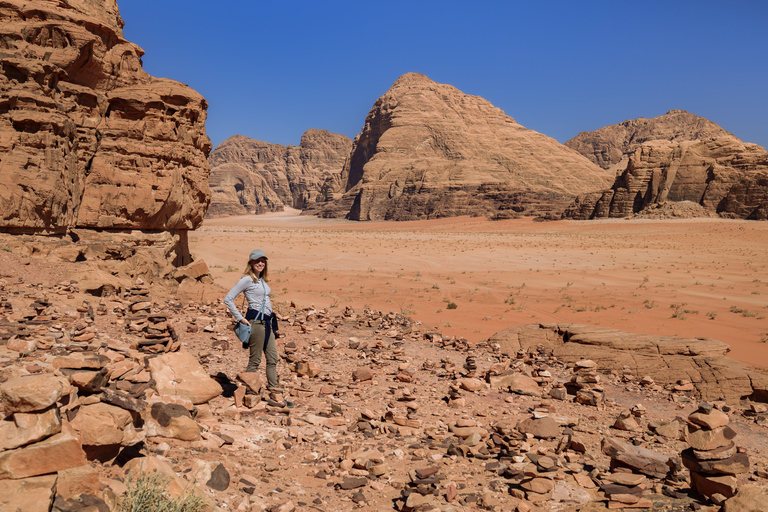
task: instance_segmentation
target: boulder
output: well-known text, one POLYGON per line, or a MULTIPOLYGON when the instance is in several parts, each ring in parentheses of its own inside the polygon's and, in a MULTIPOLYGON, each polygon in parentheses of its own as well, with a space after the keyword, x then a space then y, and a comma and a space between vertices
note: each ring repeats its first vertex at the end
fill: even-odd
POLYGON ((157 402, 151 405, 149 416, 146 422, 147 436, 151 437, 158 436, 179 439, 187 441, 193 441, 199 439, 201 432, 201 428, 192 418, 189 412, 182 405, 157 402))
POLYGON ((28 445, 22 448, 0 452, 0 479, 8 478, 19 479, 52 473, 87 464, 86 456, 78 440, 66 433, 59 433, 40 442, 28 445))
POLYGON ((530 418, 520 421, 517 426, 517 430, 522 433, 530 434, 537 438, 544 439, 549 439, 559 437, 561 434, 560 426, 555 419, 548 417, 542 418, 530 418))
POLYGON ((152 378, 155 382, 157 391, 161 395, 176 395, 189 400, 195 405, 205 403, 222 393, 222 388, 216 381, 209 376, 194 356, 187 352, 180 352, 164 354, 149 360, 149 367, 152 378))
POLYGON ((751 485, 745 485, 740 487, 735 495, 723 503, 722 512, 768 512, 768 489, 751 485))
POLYGON ((96 403, 96 404, 81 406, 75 417, 70 423, 78 434, 81 444, 85 446, 128 446, 138 443, 143 439, 143 435, 135 430, 131 413, 125 409, 104 403, 96 403))
POLYGON ((611 462, 612 466, 627 467, 644 474, 656 478, 665 478, 672 468, 673 464, 669 457, 651 450, 637 446, 632 445, 615 438, 608 437, 604 439, 601 444, 601 448, 603 453, 611 458, 611 462))
POLYGON ((47 374, 27 375, 12 379, 0 385, 0 396, 4 405, 5 412, 30 412, 41 411, 56 403, 62 395, 69 392, 70 387, 65 379, 46 373, 47 374))
POLYGON ((9 450, 42 440, 61 431, 61 421, 58 408, 52 407, 43 412, 35 413, 15 413, 10 417, 0 422, 0 451, 9 450))
POLYGON ((0 479, 0 511, 50 512, 57 490, 57 475, 53 474, 13 480, 0 479))

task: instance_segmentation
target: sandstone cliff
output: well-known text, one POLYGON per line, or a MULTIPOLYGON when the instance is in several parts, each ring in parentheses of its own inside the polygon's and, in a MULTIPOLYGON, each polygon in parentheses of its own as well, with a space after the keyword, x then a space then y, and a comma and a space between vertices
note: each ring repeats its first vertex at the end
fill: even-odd
POLYGON ((208 212, 208 216, 219 216, 280 211, 286 206, 298 209, 306 209, 312 205, 326 180, 334 181, 333 175, 338 176, 351 147, 351 141, 348 137, 323 130, 310 129, 303 135, 299 146, 285 146, 263 142, 237 135, 226 140, 213 151, 210 156, 212 201, 208 212))
MULTIPOLYGON (((166 231, 175 233, 166 254, 177 259, 187 250, 185 231, 200 225, 209 202, 207 157, 211 144, 205 133, 206 99, 185 85, 166 79, 152 78, 142 68, 143 49, 123 39, 122 22, 115 1, 74 0, 50 1, 4 0, 0 6, 0 37, 3 49, 0 55, 0 217, 0 229, 11 232, 61 234, 84 229, 166 231)), ((73 234, 70 242, 82 236, 73 234)))
POLYGON ((653 140, 663 140, 675 142, 689 140, 698 140, 732 135, 713 122, 682 110, 672 110, 664 115, 649 119, 640 118, 604 127, 592 132, 583 132, 564 144, 579 152, 593 162, 606 169, 611 168, 636 150, 640 145, 653 140))
POLYGON ((4 44, 0 82, 3 106, 0 116, 0 227, 61 231, 71 228, 114 228, 159 230, 195 228, 201 221, 208 202, 206 157, 211 145, 204 131, 207 104, 199 94, 178 82, 150 77, 141 68, 142 49, 122 38, 122 23, 115 2, 57 2, 6 0, 0 12, 0 30, 4 44))
POLYGON ((759 146, 742 142, 731 135, 696 141, 650 141, 638 147, 630 156, 623 171, 618 175, 612 188, 580 196, 565 210, 564 217, 579 219, 610 217, 626 217, 637 213, 650 206, 667 202, 690 201, 701 205, 707 214, 718 214, 725 217, 759 220, 768 220, 768 152, 759 146))
POLYGON ((357 220, 405 220, 444 217, 469 214, 497 217, 524 215, 551 215, 562 210, 574 195, 610 184, 611 176, 578 153, 539 133, 525 128, 483 98, 468 95, 449 85, 439 84, 420 74, 410 73, 401 77, 373 106, 344 166, 341 178, 344 188, 334 190, 333 184, 326 184, 318 214, 327 217, 345 216, 357 220))

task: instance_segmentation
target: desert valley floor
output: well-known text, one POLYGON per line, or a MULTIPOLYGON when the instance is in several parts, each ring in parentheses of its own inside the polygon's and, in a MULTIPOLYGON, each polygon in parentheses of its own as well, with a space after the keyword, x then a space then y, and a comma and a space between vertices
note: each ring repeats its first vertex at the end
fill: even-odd
POLYGON ((208 219, 189 238, 193 257, 205 259, 217 284, 228 289, 241 274, 250 251, 258 247, 268 254, 274 298, 338 310, 348 305, 404 313, 425 325, 439 327, 445 335, 463 337, 474 343, 510 326, 543 322, 573 322, 661 336, 710 337, 731 345, 730 358, 768 369, 768 223, 718 219, 624 220, 534 222, 530 219, 495 221, 468 217, 412 222, 358 222, 299 216, 297 210, 271 214, 208 219))

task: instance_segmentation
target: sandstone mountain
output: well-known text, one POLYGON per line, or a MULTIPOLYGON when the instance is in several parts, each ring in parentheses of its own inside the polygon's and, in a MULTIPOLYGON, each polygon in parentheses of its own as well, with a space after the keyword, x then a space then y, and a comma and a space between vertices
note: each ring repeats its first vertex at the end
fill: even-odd
POLYGON ((565 143, 565 145, 575 150, 605 169, 609 169, 634 152, 640 145, 653 140, 664 140, 674 142, 690 140, 699 140, 732 135, 713 122, 682 110, 672 110, 663 115, 650 119, 640 118, 604 127, 592 132, 583 132, 565 143))
POLYGON ((219 216, 282 211, 285 206, 298 209, 305 209, 311 206, 325 181, 333 181, 340 173, 352 143, 348 137, 323 130, 311 129, 304 133, 298 147, 267 143, 237 135, 228 139, 218 146, 210 155, 211 174, 210 183, 212 195, 208 216, 219 216))
POLYGON ((706 214, 718 214, 725 217, 758 220, 768 220, 768 152, 758 145, 746 143, 728 135, 715 138, 677 141, 655 140, 644 143, 633 152, 610 189, 579 196, 565 211, 564 216, 576 219, 586 219, 606 217, 627 217, 664 202, 690 201, 702 206, 706 214))
MULTIPOLYGON (((209 202, 207 157, 211 146, 205 131, 207 102, 197 92, 175 81, 150 77, 142 68, 143 49, 123 38, 123 23, 115 1, 65 0, 55 2, 36 0, 5 0, 0 11, 0 35, 3 41, 0 66, 0 229, 12 232, 70 234, 64 245, 90 236, 83 230, 97 230, 102 240, 107 233, 123 230, 157 231, 169 234, 161 257, 180 260, 187 258, 186 231, 200 225, 209 202)), ((112 259, 123 250, 133 254, 140 243, 108 253, 109 240, 104 242, 105 251, 98 255, 91 249, 88 257, 112 259)), ((68 257, 85 259, 85 249, 77 253, 67 248, 68 257)))
POLYGON ((439 84, 420 74, 410 73, 403 76, 376 102, 367 116, 363 130, 356 138, 341 175, 342 190, 327 184, 323 189, 323 201, 315 212, 324 217, 346 217, 357 220, 406 220, 466 215, 485 215, 499 218, 519 215, 551 215, 561 211, 575 195, 600 188, 610 183, 611 175, 571 149, 544 135, 525 128, 483 98, 468 95, 449 85, 439 84))

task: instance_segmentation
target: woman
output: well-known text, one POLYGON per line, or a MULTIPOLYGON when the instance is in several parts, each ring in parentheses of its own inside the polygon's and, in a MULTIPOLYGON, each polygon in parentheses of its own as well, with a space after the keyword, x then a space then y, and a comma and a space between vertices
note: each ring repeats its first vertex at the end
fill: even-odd
POLYGON ((268 389, 271 399, 275 401, 283 401, 278 386, 278 381, 276 367, 278 360, 278 355, 276 347, 277 327, 277 321, 272 309, 270 298, 271 289, 267 283, 268 271, 268 260, 264 252, 260 250, 255 250, 250 253, 248 264, 243 275, 227 294, 224 301, 226 305, 237 321, 246 324, 250 323, 252 328, 249 340, 243 343, 244 348, 250 348, 250 354, 246 372, 256 372, 261 362, 262 352, 266 355, 266 370, 268 389), (248 306, 247 312, 243 316, 235 305, 235 299, 240 293, 244 293, 248 306))

